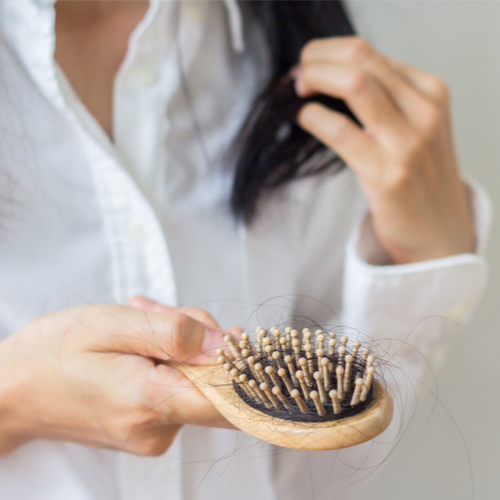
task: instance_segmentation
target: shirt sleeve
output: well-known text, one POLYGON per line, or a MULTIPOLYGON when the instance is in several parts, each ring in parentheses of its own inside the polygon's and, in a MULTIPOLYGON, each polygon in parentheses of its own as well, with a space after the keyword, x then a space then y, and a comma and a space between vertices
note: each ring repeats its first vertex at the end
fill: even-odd
POLYGON ((403 265, 378 265, 388 261, 387 256, 377 240, 369 219, 366 214, 348 241, 344 274, 342 323, 360 332, 360 336, 375 340, 385 360, 398 361, 407 376, 423 384, 439 366, 445 355, 455 330, 471 317, 482 296, 488 276, 488 266, 483 254, 487 241, 491 220, 491 205, 487 193, 476 181, 468 180, 475 220, 477 253, 455 255, 444 258, 403 265))

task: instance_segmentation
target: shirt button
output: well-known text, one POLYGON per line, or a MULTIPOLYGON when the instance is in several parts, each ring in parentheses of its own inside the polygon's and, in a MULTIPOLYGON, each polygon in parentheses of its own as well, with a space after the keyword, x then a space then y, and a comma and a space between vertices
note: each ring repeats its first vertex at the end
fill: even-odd
POLYGON ((148 232, 146 225, 143 219, 139 217, 134 217, 127 222, 126 231, 129 237, 133 240, 138 241, 143 240, 147 236, 148 232))
POLYGON ((201 11, 199 6, 194 4, 188 4, 185 8, 185 12, 187 19, 188 19, 192 22, 199 22, 201 19, 201 11))
POLYGON ((138 85, 146 87, 154 85, 158 80, 157 74, 154 71, 143 65, 136 65, 131 68, 129 74, 131 81, 138 85))
POLYGON ((456 323, 461 324, 469 313, 469 308, 466 302, 457 302, 448 312, 448 318, 456 323))

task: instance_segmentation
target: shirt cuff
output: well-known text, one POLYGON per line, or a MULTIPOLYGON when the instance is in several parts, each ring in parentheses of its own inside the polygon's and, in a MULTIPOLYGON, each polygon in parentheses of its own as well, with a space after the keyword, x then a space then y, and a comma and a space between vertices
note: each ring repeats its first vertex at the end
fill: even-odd
MULTIPOLYGON (((370 214, 365 213, 349 241, 347 247, 348 252, 355 252, 361 260, 372 266, 384 266, 388 265, 390 261, 390 257, 386 250, 382 247, 376 235, 370 214)), ((469 189, 471 208, 472 206, 476 235, 476 249, 475 253, 484 254, 491 225, 492 213, 491 202, 487 193, 481 185, 472 178, 468 178, 465 183, 469 189)), ((421 263, 410 264, 418 268, 421 263)), ((435 259, 438 261, 444 260, 442 259, 435 259)))
POLYGON ((468 180, 474 213, 478 253, 463 254, 403 265, 384 265, 388 260, 388 256, 378 242, 369 220, 365 215, 347 243, 344 275, 342 323, 350 328, 367 332, 372 339, 389 338, 401 343, 408 342, 414 350, 424 356, 433 368, 437 368, 454 331, 471 317, 482 296, 488 276, 487 262, 481 254, 485 250, 491 219, 491 207, 488 195, 476 181, 468 180))

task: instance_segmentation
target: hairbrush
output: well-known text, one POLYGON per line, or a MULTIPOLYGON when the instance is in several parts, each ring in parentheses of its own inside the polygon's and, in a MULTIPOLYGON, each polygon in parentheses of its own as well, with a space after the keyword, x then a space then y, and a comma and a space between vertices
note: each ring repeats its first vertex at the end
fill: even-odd
POLYGON ((226 348, 218 350, 217 364, 201 366, 181 364, 176 366, 205 396, 227 420, 240 429, 258 438, 276 445, 290 448, 314 450, 340 449, 362 443, 374 438, 387 428, 393 416, 393 401, 385 387, 375 377, 374 356, 358 341, 350 343, 346 335, 337 340, 336 333, 317 330, 313 334, 307 327, 300 333, 288 326, 283 333, 277 326, 266 331, 259 326, 255 343, 251 341, 247 333, 243 333, 239 342, 231 335, 225 336, 226 348))

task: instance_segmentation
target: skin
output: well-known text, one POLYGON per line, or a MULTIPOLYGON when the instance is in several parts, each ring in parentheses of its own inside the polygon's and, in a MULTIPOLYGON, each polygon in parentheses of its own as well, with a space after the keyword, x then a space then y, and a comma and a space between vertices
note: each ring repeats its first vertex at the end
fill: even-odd
POLYGON ((55 58, 69 80, 80 99, 111 139, 113 135, 113 85, 115 76, 127 52, 128 41, 132 32, 145 15, 150 1, 126 0, 101 1, 81 0, 55 2, 56 20, 55 29, 56 35, 55 58))
POLYGON ((0 419, 0 453, 6 454, 22 444, 36 438, 72 441, 90 446, 118 449, 142 455, 159 455, 168 448, 182 425, 187 424, 233 428, 202 395, 175 369, 162 363, 170 361, 204 365, 213 361, 216 348, 224 345, 223 337, 226 333, 205 310, 194 308, 171 308, 157 304, 143 297, 135 297, 129 303, 135 307, 115 305, 89 305, 62 310, 35 319, 18 332, 0 343, 0 367, 10 377, 4 377, 0 389, 1 412, 0 419))
POLYGON ((298 121, 301 126, 337 152, 356 173, 370 206, 370 216, 376 235, 394 264, 404 264, 475 251, 475 237, 472 216, 467 191, 460 179, 452 139, 448 89, 440 79, 379 54, 364 40, 354 37, 315 40, 307 44, 302 51, 296 85, 297 93, 302 96, 320 93, 343 98, 351 108, 362 124, 362 129, 348 118, 317 103, 306 104, 299 113, 298 121))
MULTIPOLYGON (((35 438, 73 441, 84 445, 124 450, 141 455, 159 455, 167 449, 182 425, 188 423, 208 426, 231 427, 202 395, 176 370, 162 363, 172 360, 207 363, 214 348, 221 345, 224 332, 207 312, 196 308, 169 308, 142 297, 134 297, 128 306, 108 305, 83 306, 52 313, 33 320, 20 331, 0 343, 0 366, 9 376, 0 380, 0 454, 5 454, 35 438)), ((356 174, 370 204, 370 217, 379 240, 394 263, 402 264, 473 251, 475 243, 471 212, 464 186, 460 180, 452 142, 448 93, 445 84, 435 77, 385 57, 357 37, 312 40, 302 51, 296 82, 297 93, 303 97, 320 92, 345 99, 364 127, 360 128, 349 119, 318 104, 305 104, 297 118, 301 126, 340 154, 356 174)), ((113 122, 112 94, 114 77, 125 55, 130 34, 144 16, 148 1, 76 1, 56 3, 56 59, 85 105, 112 140, 113 122)), ((242 331, 236 327, 230 329, 236 336, 242 331)))

